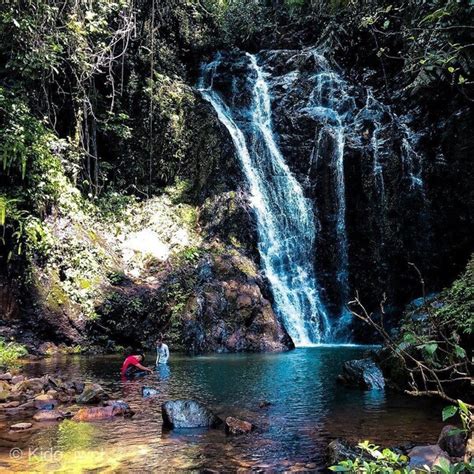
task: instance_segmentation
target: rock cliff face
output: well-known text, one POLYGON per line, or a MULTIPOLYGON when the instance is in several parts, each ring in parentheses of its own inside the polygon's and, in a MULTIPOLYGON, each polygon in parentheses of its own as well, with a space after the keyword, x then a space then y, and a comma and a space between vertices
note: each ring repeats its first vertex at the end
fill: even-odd
POLYGON ((194 354, 210 352, 244 352, 284 351, 293 347, 292 342, 273 312, 270 302, 263 294, 266 289, 254 263, 236 250, 214 247, 201 252, 200 256, 181 263, 174 269, 166 270, 159 283, 154 285, 125 282, 114 287, 98 310, 99 319, 90 323, 89 331, 96 342, 102 346, 112 343, 126 347, 140 344, 144 347, 152 347, 159 332, 163 332, 167 340, 175 350, 181 350, 194 354))
MULTIPOLYGON (((440 136, 430 130, 426 115, 422 117, 417 110, 400 112, 384 104, 368 86, 350 82, 313 47, 297 50, 264 50, 257 55, 257 61, 264 73, 271 97, 273 130, 278 147, 312 204, 317 230, 314 244, 315 266, 323 300, 333 318, 340 317, 346 304, 357 290, 368 308, 377 308, 385 292, 390 306, 388 312, 398 316, 405 303, 419 294, 419 279, 408 263, 413 262, 424 276, 428 287, 435 289, 447 284, 454 276, 451 270, 456 266, 459 270, 468 258, 467 229, 460 224, 460 219, 472 222, 466 213, 463 198, 470 200, 466 186, 472 174, 464 150, 473 145, 466 128, 469 117, 462 118, 461 111, 449 118, 440 136), (446 193, 448 188, 440 183, 441 174, 445 176, 454 192, 446 193), (444 275, 439 271, 443 266, 450 270, 444 275)), ((253 105, 252 89, 256 78, 247 54, 237 51, 220 53, 213 63, 212 87, 232 110, 236 121, 244 130, 253 105)), ((352 337, 365 342, 368 337, 356 323, 352 328, 352 337)))

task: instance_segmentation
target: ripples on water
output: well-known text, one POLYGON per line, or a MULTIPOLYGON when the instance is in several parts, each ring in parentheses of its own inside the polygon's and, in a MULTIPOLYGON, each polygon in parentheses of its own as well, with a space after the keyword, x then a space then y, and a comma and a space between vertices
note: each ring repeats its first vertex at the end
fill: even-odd
POLYGON ((440 429, 440 407, 392 393, 353 390, 337 385, 335 381, 344 360, 362 357, 365 348, 356 347, 322 347, 298 349, 282 354, 214 355, 193 358, 173 355, 169 367, 163 367, 155 374, 137 380, 122 382, 118 373, 122 360, 115 356, 50 359, 29 365, 26 369, 30 375, 54 374, 101 383, 115 398, 125 399, 136 413, 132 419, 117 419, 90 424, 67 421, 60 424, 35 424, 33 430, 13 435, 6 430, 13 419, 0 419, 0 467, 8 470, 81 472, 97 468, 100 472, 163 471, 214 469, 232 471, 239 469, 314 469, 323 466, 326 446, 330 440, 339 437, 354 441, 369 439, 382 444, 393 445, 410 441, 426 443, 435 441, 440 429), (210 430, 182 430, 163 432, 160 405, 163 401, 175 398, 194 398, 203 402, 223 418, 230 415, 247 419, 258 426, 257 432, 242 437, 227 437, 222 429, 210 430), (155 399, 142 399, 141 388, 145 385, 157 388, 160 392, 155 399), (9 454, 11 447, 20 447, 24 454, 18 459, 12 459, 9 454), (273 403, 268 408, 260 409, 259 404, 264 399, 273 403), (36 453, 29 460, 28 451, 36 453))

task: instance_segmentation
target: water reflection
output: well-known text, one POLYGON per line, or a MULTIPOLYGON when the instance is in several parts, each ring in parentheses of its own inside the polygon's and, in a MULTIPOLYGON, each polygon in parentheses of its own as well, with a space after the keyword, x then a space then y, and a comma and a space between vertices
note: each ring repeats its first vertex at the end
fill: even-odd
MULTIPOLYGON (((381 444, 396 444, 409 440, 430 444, 435 440, 441 426, 438 407, 387 392, 351 390, 336 384, 335 380, 344 361, 362 356, 363 348, 337 348, 320 347, 295 350, 285 354, 219 355, 192 358, 174 355, 170 366, 161 366, 157 372, 138 379, 121 381, 119 373, 121 359, 114 357, 77 357, 49 360, 31 364, 28 368, 30 375, 60 374, 72 379, 96 381, 109 390, 113 397, 126 400, 136 414, 130 419, 122 418, 82 425, 70 421, 59 424, 36 424, 32 430, 14 436, 7 431, 0 432, 0 466, 10 470, 33 471, 31 463, 26 457, 12 461, 8 452, 13 446, 45 450, 53 447, 64 453, 64 459, 58 463, 42 462, 40 472, 46 467, 51 471, 59 471, 72 461, 72 453, 78 453, 78 466, 82 469, 136 470, 154 471, 203 469, 232 470, 256 467, 282 470, 297 466, 304 468, 323 465, 326 446, 330 439, 342 437, 355 441, 367 438, 381 444), (222 429, 162 432, 161 403, 173 398, 192 398, 202 401, 222 417, 237 416, 253 422, 258 430, 247 437, 227 437, 222 429), (156 395, 146 398, 141 395, 144 386, 157 391, 156 395), (272 403, 260 409, 262 399, 272 403)), ((8 426, 13 420, 0 420, 8 426)))
POLYGON ((385 390, 378 390, 372 389, 374 390, 368 390, 363 392, 364 406, 365 410, 369 411, 374 410, 380 410, 385 408, 386 402, 386 395, 385 390))

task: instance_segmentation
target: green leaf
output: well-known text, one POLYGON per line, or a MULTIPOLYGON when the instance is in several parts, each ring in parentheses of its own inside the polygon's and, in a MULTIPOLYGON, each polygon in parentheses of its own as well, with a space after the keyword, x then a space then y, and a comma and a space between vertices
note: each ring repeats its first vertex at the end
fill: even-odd
POLYGON ((454 67, 450 66, 449 68, 448 66, 448 70, 450 73, 454 73, 455 69, 454 67))
POLYGON ((434 467, 439 469, 441 470, 437 472, 449 473, 450 471, 450 467, 451 463, 445 458, 441 457, 435 465, 434 467))
POLYGON ((459 428, 453 428, 448 432, 448 436, 454 436, 458 434, 463 434, 467 431, 466 430, 459 428))
POLYGON ((457 345, 456 345, 454 349, 456 356, 460 358, 465 358, 466 356, 466 351, 461 347, 457 345))
POLYGON ((403 337, 403 341, 409 344, 413 344, 416 343, 416 338, 414 334, 412 333, 405 333, 403 337))
POLYGON ((386 20, 383 25, 383 28, 386 29, 389 27, 390 23, 390 21, 388 20, 386 20))
POLYGON ((461 400, 458 399, 458 402, 459 408, 461 411, 463 413, 467 415, 469 414, 469 409, 465 403, 461 400))
POLYGON ((451 405, 446 407, 442 410, 442 420, 445 421, 453 416, 457 413, 458 409, 459 408, 453 405, 451 405))
POLYGON ((467 81, 466 80, 462 75, 459 75, 458 82, 458 84, 462 85, 463 84, 467 81))
POLYGON ((433 343, 429 343, 422 346, 425 351, 430 355, 433 355, 436 351, 438 347, 438 344, 434 342, 433 343))

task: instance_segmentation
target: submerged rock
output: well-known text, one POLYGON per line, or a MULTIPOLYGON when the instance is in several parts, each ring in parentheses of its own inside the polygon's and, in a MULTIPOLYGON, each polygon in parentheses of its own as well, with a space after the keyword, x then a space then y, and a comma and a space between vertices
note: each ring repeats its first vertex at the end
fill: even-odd
POLYGON ((126 402, 119 400, 115 401, 109 401, 107 405, 108 406, 86 408, 82 408, 71 418, 75 421, 95 421, 102 420, 115 417, 116 416, 133 416, 134 413, 126 402))
POLYGON ((34 420, 38 422, 42 422, 59 421, 65 418, 66 416, 64 413, 57 410, 39 410, 33 417, 34 420))
POLYGON ((100 402, 107 399, 108 397, 103 388, 98 384, 87 384, 84 389, 82 393, 78 395, 76 399, 77 403, 82 404, 91 404, 100 402))
POLYGON ((449 455, 444 451, 437 445, 430 445, 426 446, 417 446, 409 451, 408 456, 410 458, 409 469, 423 469, 425 465, 431 468, 436 464, 443 458, 449 461, 449 455))
POLYGON ((381 369, 370 359, 361 359, 359 360, 354 360, 348 361, 343 364, 343 373, 338 376, 338 381, 347 385, 359 387, 366 389, 384 389, 385 385, 385 381, 381 369))
POLYGON ((464 432, 459 432, 458 427, 452 425, 444 426, 439 436, 437 444, 444 451, 448 454, 453 457, 463 457, 465 453, 466 445, 466 441, 465 437, 464 432))
POLYGON ((254 425, 252 423, 232 417, 227 417, 225 421, 225 427, 226 433, 234 435, 246 434, 249 433, 255 429, 254 425))
POLYGON ((28 423, 27 422, 23 423, 18 423, 10 426, 10 429, 14 431, 18 431, 30 429, 32 427, 32 423, 28 423))
POLYGON ((142 387, 142 395, 144 398, 148 398, 156 396, 158 394, 158 390, 154 388, 150 387, 142 387))
POLYGON ((175 428, 187 428, 210 427, 215 427, 222 423, 222 420, 218 417, 210 410, 198 401, 192 400, 171 400, 161 404, 162 411, 163 423, 166 427, 175 428))

